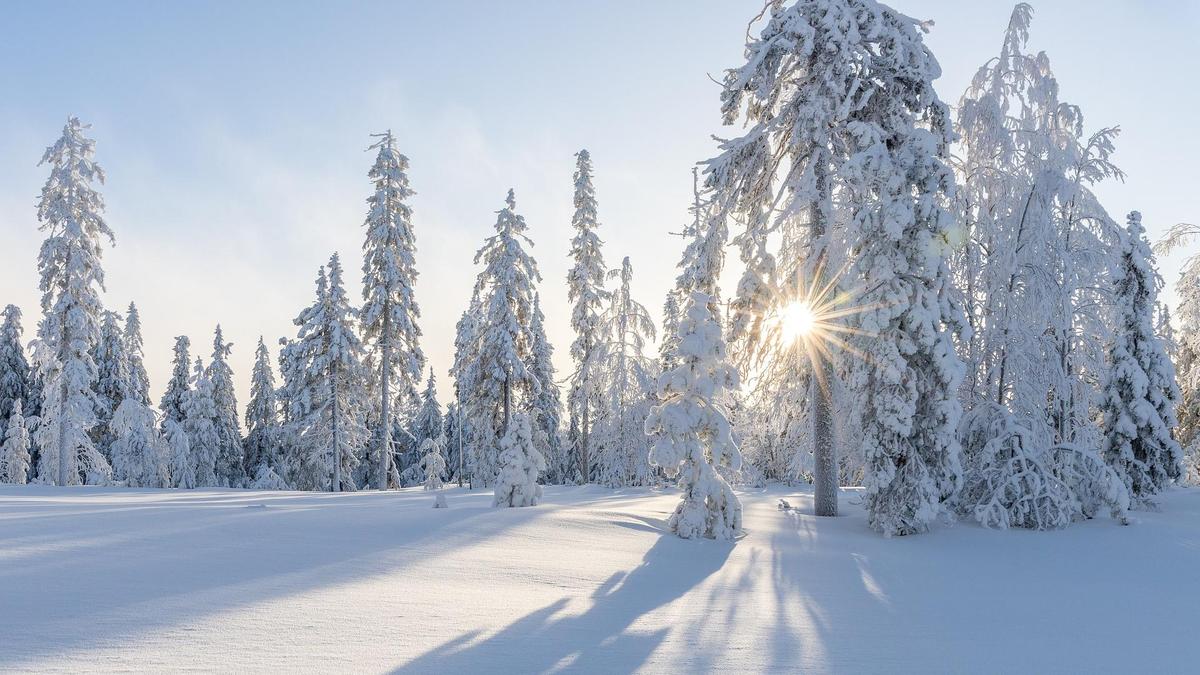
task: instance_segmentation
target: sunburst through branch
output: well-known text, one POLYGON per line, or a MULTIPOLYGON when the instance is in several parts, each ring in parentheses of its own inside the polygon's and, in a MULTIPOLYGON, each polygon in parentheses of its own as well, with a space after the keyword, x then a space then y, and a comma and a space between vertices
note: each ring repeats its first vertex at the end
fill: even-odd
POLYGON ((827 277, 820 265, 809 275, 797 274, 794 283, 784 285, 777 293, 765 318, 766 340, 777 356, 798 349, 806 351, 811 359, 820 356, 828 358, 835 347, 859 357, 864 357, 863 353, 845 339, 851 335, 862 335, 862 331, 846 324, 844 320, 848 317, 875 308, 875 304, 862 304, 856 301, 862 296, 857 289, 839 290, 848 268, 848 264, 827 277))

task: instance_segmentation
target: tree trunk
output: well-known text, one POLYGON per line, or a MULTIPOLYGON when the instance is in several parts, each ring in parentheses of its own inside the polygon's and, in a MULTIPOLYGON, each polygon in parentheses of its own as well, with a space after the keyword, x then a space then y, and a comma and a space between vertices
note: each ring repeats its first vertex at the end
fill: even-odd
MULTIPOLYGON (((831 360, 822 352, 823 346, 810 345, 808 348, 814 372, 810 378, 811 425, 814 459, 814 490, 815 512, 816 516, 836 516, 838 511, 838 481, 836 441, 833 431, 831 392, 833 373, 831 360)), ((821 151, 815 156, 816 166, 815 174, 818 197, 813 204, 813 218, 810 228, 810 249, 815 255, 815 265, 811 266, 809 285, 818 288, 826 281, 817 276, 824 276, 827 259, 825 237, 832 210, 832 197, 827 168, 821 151)))
POLYGON ((333 457, 332 480, 332 492, 341 492, 341 473, 340 450, 339 425, 338 390, 335 378, 332 384, 332 426, 333 448, 332 457, 333 457))
POLYGON ((503 417, 501 433, 502 435, 507 432, 510 420, 510 381, 508 376, 506 374, 503 387, 503 417))
POLYGON ((814 449, 814 482, 815 516, 838 516, 838 478, 836 445, 833 429, 831 390, 832 367, 828 360, 817 350, 813 350, 814 372, 810 379, 812 440, 814 449))
POLYGON ((68 458, 69 454, 66 438, 68 398, 69 390, 66 374, 66 356, 69 349, 68 332, 66 326, 66 318, 64 314, 64 321, 61 339, 60 354, 64 357, 59 359, 60 394, 58 428, 58 453, 59 457, 58 478, 58 484, 63 487, 69 484, 68 458))
POLYGON ((585 396, 583 404, 582 416, 581 437, 580 460, 581 479, 586 486, 590 481, 589 468, 590 464, 589 453, 589 421, 590 403, 585 396))
POLYGON ((382 392, 381 411, 380 452, 379 465, 377 469, 376 484, 377 489, 382 491, 387 489, 388 483, 388 469, 391 456, 391 445, 390 440, 391 424, 390 387, 389 375, 391 358, 390 329, 390 303, 385 302, 382 338, 381 363, 381 388, 382 392))

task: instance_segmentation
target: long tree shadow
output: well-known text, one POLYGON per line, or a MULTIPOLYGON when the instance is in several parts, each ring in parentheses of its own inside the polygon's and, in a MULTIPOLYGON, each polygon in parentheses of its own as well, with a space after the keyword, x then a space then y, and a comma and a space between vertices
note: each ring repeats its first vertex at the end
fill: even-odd
POLYGON ((532 673, 562 668, 587 672, 628 672, 643 664, 669 633, 669 627, 646 632, 632 632, 628 630, 639 618, 683 596, 721 568, 733 549, 733 543, 708 541, 686 541, 665 533, 647 552, 639 566, 630 571, 615 573, 593 592, 591 606, 581 614, 560 615, 570 601, 562 598, 522 617, 483 640, 472 641, 470 633, 459 636, 430 650, 392 671, 399 674, 421 673, 476 672, 501 663, 506 671, 532 673))
POLYGON ((399 570, 419 560, 426 561, 462 546, 486 541, 550 512, 553 508, 494 510, 483 496, 446 510, 428 509, 428 496, 397 493, 370 493, 333 500, 321 494, 283 493, 266 501, 267 508, 234 507, 244 495, 257 503, 257 495, 228 492, 195 496, 195 502, 164 505, 131 523, 104 523, 130 510, 119 505, 106 505, 102 493, 94 503, 85 498, 65 516, 44 516, 35 509, 23 526, 19 515, 0 525, 0 550, 18 553, 0 564, 0 650, 0 671, 72 651, 116 643, 171 626, 194 624, 210 615, 399 570), (46 541, 36 532, 49 527, 58 541, 46 541), (420 508, 420 518, 398 512, 420 508))

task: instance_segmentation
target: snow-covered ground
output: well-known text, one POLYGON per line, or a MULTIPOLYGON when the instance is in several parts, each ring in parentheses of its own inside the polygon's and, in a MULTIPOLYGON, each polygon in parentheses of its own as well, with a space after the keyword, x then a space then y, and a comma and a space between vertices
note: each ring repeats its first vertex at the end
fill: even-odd
POLYGON ((736 543, 680 540, 663 534, 663 521, 678 497, 673 491, 548 488, 543 506, 493 510, 490 492, 448 490, 450 509, 431 509, 433 497, 418 490, 340 495, 219 490, 176 491, 0 486, 0 671, 167 670, 415 672, 788 672, 1193 672, 1199 660, 1200 489, 1166 494, 1161 513, 1143 513, 1131 528, 1101 519, 1058 532, 988 531, 965 523, 921 536, 885 540, 867 529, 854 492, 843 494, 844 517, 813 518, 809 494, 781 488, 744 492, 746 534, 736 543), (776 510, 781 495, 798 507, 796 513, 776 510))

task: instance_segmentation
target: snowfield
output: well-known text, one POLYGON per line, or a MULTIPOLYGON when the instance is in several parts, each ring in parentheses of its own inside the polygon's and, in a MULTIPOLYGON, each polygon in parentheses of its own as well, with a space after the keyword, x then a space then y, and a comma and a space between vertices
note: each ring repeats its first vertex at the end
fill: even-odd
POLYGON ((517 509, 493 509, 491 491, 447 490, 449 509, 432 509, 433 497, 420 491, 339 494, 223 490, 176 491, 0 485, 0 672, 162 671, 575 672, 1192 672, 1200 658, 1195 629, 1200 610, 1194 579, 1200 567, 1200 489, 1166 493, 1161 513, 1140 513, 1133 527, 1098 519, 1059 532, 991 531, 964 523, 925 535, 887 540, 868 530, 856 492, 843 492, 843 517, 815 519, 810 494, 792 489, 742 490, 746 532, 738 542, 686 541, 663 533, 664 520, 679 497, 675 491, 548 487, 543 505, 517 509), (784 512, 775 506, 781 496, 798 508, 784 512))

